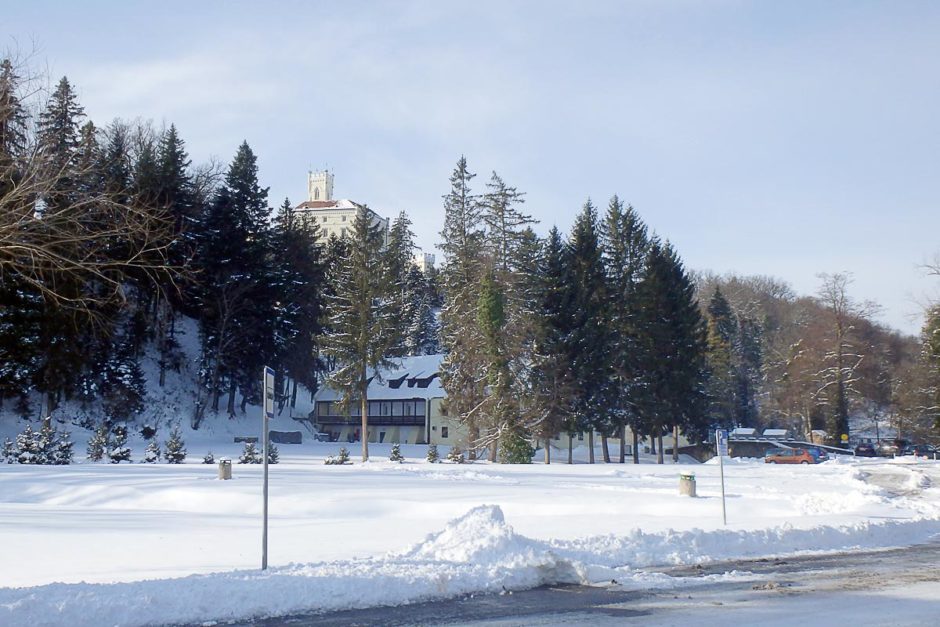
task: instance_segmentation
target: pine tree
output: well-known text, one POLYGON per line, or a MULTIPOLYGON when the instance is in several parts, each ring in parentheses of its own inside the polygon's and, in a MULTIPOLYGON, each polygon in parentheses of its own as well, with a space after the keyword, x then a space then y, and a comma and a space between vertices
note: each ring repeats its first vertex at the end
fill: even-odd
POLYGON ((55 459, 56 444, 58 440, 58 434, 55 428, 52 424, 51 419, 43 422, 39 432, 35 434, 36 442, 34 447, 35 451, 35 457, 33 463, 42 465, 53 464, 55 459))
POLYGON ((111 439, 108 454, 111 463, 119 463, 122 461, 131 461, 131 450, 127 445, 128 431, 125 425, 121 424, 114 426, 111 431, 111 439))
POLYGON ((426 459, 427 463, 438 463, 440 458, 436 444, 429 444, 426 459))
POLYGON ((737 328, 730 305, 717 286, 707 307, 708 319, 708 347, 707 362, 709 370, 709 392, 710 415, 713 423, 728 428, 735 426, 749 426, 735 424, 735 370, 732 352, 732 347, 736 340, 737 328))
POLYGON ((254 442, 246 442, 238 461, 239 464, 251 464, 262 463, 263 460, 261 455, 258 451, 254 442))
MULTIPOLYGON (((535 320, 534 345, 529 383, 535 436, 545 441, 546 463, 550 463, 550 439, 564 429, 572 433, 578 429, 572 410, 575 381, 572 376, 572 355, 568 342, 576 304, 568 271, 569 267, 567 252, 558 229, 553 227, 545 244, 539 268, 537 285, 538 297, 535 320)), ((569 463, 571 459, 571 451, 569 446, 569 463)))
POLYGON ((5 463, 9 464, 18 463, 16 445, 9 438, 5 438, 2 450, 0 450, 0 457, 5 463))
POLYGON ((279 453, 278 449, 275 444, 269 442, 268 451, 268 464, 277 464, 279 461, 279 453))
POLYGON ((472 193, 470 184, 475 175, 470 172, 465 158, 461 157, 450 179, 452 189, 444 198, 445 220, 440 247, 446 257, 446 264, 441 274, 445 298, 441 314, 442 347, 445 353, 441 366, 441 382, 447 394, 446 407, 448 414, 466 425, 469 433, 469 459, 475 459, 482 427, 475 410, 484 400, 487 366, 483 358, 483 336, 477 323, 475 314, 479 299, 480 282, 484 271, 484 234, 479 197, 472 193))
POLYGON ((405 460, 400 450, 400 444, 396 443, 392 445, 390 454, 389 461, 402 463, 405 460))
POLYGON ((32 430, 31 425, 27 425, 25 429, 16 438, 16 459, 19 464, 37 464, 39 455, 38 444, 38 434, 32 430))
POLYGON ((606 280, 599 242, 596 210, 589 200, 577 219, 568 243, 573 301, 577 304, 571 324, 568 340, 573 380, 576 385, 573 396, 573 407, 580 423, 571 427, 588 430, 588 450, 590 463, 594 463, 594 450, 593 435, 595 430, 604 433, 612 432, 614 425, 609 412, 609 397, 611 389, 610 334, 607 318, 606 280))
POLYGON ((58 434, 50 464, 59 465, 68 465, 72 463, 74 455, 73 450, 74 443, 70 440, 70 435, 67 431, 63 431, 58 434))
POLYGON ((526 437, 517 430, 510 430, 500 437, 500 463, 509 464, 530 464, 535 451, 526 437))
POLYGON ((662 464, 662 435, 665 430, 681 428, 693 439, 704 437, 707 425, 705 353, 707 348, 705 326, 695 297, 693 284, 671 246, 654 241, 647 256, 641 292, 640 347, 643 368, 638 405, 640 414, 651 426, 651 436, 657 439, 658 462, 662 464))
POLYGON ((86 456, 88 460, 96 462, 103 459, 109 447, 109 433, 106 424, 101 424, 96 430, 92 437, 88 440, 86 456))
POLYGON ((146 392, 146 382, 137 357, 130 341, 126 339, 118 343, 111 357, 104 365, 103 379, 102 383, 103 403, 106 414, 111 421, 127 421, 132 420, 143 411, 146 392))
POLYGON ((447 460, 453 463, 459 464, 463 464, 467 461, 462 450, 456 445, 453 445, 449 451, 447 456, 447 460))
POLYGON ((144 453, 143 462, 146 463, 154 463, 158 462, 161 456, 161 450, 158 442, 155 437, 149 441, 144 453))
POLYGON ((290 406, 295 405, 298 382, 314 393, 318 390, 319 378, 325 367, 319 355, 319 337, 323 332, 322 324, 324 312, 325 270, 322 247, 316 243, 321 229, 315 220, 308 221, 296 215, 288 199, 284 200, 276 216, 272 240, 272 257, 274 284, 277 295, 274 302, 276 356, 277 372, 283 371, 293 382, 293 389, 290 393, 290 406))
POLYGON ((211 464, 215 463, 215 458, 212 452, 210 451, 209 450, 203 458, 203 464, 211 464))
POLYGON ((393 327, 391 301, 387 300, 386 266, 383 262, 382 248, 384 236, 378 224, 373 223, 369 210, 362 207, 357 213, 349 240, 349 252, 336 277, 335 294, 329 300, 329 334, 323 338, 324 351, 338 366, 329 376, 330 384, 342 393, 342 403, 348 407, 350 403, 359 401, 361 409, 362 459, 367 462, 369 437, 368 418, 368 386, 371 376, 380 380, 381 370, 391 366, 386 356, 396 337, 393 327))
POLYGON ((168 464, 181 464, 185 459, 187 453, 179 425, 174 425, 171 430, 170 437, 165 443, 165 447, 164 457, 168 464))
POLYGON ((387 269, 386 279, 388 291, 387 298, 391 305, 391 328, 394 334, 388 354, 393 357, 401 357, 411 354, 408 348, 408 331, 414 319, 414 306, 417 295, 414 291, 414 287, 409 280, 411 268, 414 268, 413 256, 415 248, 414 234, 411 230, 411 221, 403 210, 394 220, 389 231, 388 242, 384 255, 384 262, 387 269))
POLYGON ((211 398, 198 400, 194 426, 198 427, 206 404, 217 412, 224 383, 228 388, 228 414, 235 415, 235 393, 241 388, 244 404, 259 395, 258 372, 274 358, 273 328, 274 320, 269 308, 275 300, 269 260, 270 230, 267 221, 267 188, 260 188, 257 179, 257 160, 247 143, 243 143, 228 170, 223 186, 202 217, 198 237, 197 267, 201 274, 198 301, 201 309, 200 326, 206 390, 211 398))
POLYGON ((630 425, 633 436, 633 462, 639 463, 638 449, 639 433, 648 431, 649 425, 644 424, 636 408, 636 388, 639 384, 640 370, 638 339, 639 295, 644 263, 650 245, 646 227, 632 206, 625 206, 615 195, 610 201, 601 230, 601 241, 606 274, 607 314, 610 326, 610 359, 613 387, 609 398, 615 423, 621 430, 621 463, 624 450, 624 426, 630 425))

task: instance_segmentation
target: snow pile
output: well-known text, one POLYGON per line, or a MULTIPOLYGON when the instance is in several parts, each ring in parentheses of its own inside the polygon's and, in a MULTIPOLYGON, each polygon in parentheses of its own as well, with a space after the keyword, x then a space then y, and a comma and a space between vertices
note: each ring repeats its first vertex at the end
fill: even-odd
POLYGON ((381 558, 290 566, 266 571, 248 571, 116 584, 54 584, 32 588, 0 589, 0 623, 8 627, 58 625, 84 626, 117 625, 124 626, 243 619, 296 613, 403 604, 480 592, 530 588, 546 583, 583 581, 568 564, 558 559, 545 544, 520 537, 506 524, 501 510, 494 506, 479 506, 447 525, 445 529, 406 551, 381 558))
POLYGON ((519 535, 508 525, 499 506, 486 505, 476 507, 409 549, 378 558, 295 565, 261 571, 256 570, 112 584, 54 584, 28 588, 0 589, 0 624, 10 627, 140 625, 247 619, 297 613, 405 604, 475 593, 529 588, 550 583, 588 583, 616 579, 627 586, 668 585, 668 576, 640 573, 632 569, 650 565, 692 563, 712 560, 819 550, 891 546, 920 542, 940 531, 940 521, 931 519, 797 529, 785 527, 760 531, 723 530, 646 533, 636 530, 624 536, 604 536, 571 541, 538 541, 519 535))

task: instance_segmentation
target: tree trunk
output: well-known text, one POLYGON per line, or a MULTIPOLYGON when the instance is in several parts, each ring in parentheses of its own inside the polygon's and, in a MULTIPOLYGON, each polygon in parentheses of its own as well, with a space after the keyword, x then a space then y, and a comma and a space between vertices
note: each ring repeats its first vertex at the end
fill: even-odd
POLYGON ((595 464, 594 439, 594 431, 592 427, 588 432, 589 464, 595 464))
POLYGON ((368 445, 369 441, 368 422, 368 401, 367 394, 368 382, 364 368, 362 374, 360 381, 361 427, 362 459, 363 462, 368 461, 369 457, 368 445))
POLYGON ((639 435, 636 430, 631 429, 633 438, 633 448, 632 455, 634 464, 639 464, 639 435))
POLYGON ((661 431, 657 436, 657 464, 664 464, 663 451, 663 439, 661 431))
POLYGON ((230 417, 235 417, 235 396, 237 389, 237 384, 233 376, 230 381, 229 391, 227 403, 227 410, 230 417))
POLYGON ((673 462, 678 464, 679 454, 679 426, 674 424, 673 433, 673 438, 674 442, 673 451, 673 462))
POLYGON ((469 461, 475 461, 477 457, 475 445, 479 440, 480 435, 479 432, 479 428, 475 423, 475 418, 474 422, 469 425, 468 432, 467 452, 469 461))
POLYGON ((608 439, 606 434, 602 432, 601 437, 602 450, 603 460, 606 463, 610 463, 610 455, 608 447, 608 439))
POLYGON ((625 461, 625 451, 626 425, 621 425, 620 430, 620 436, 619 459, 619 463, 624 465, 625 461))
POLYGON ((545 464, 551 464, 551 453, 550 449, 551 445, 551 438, 547 437, 545 440, 545 454, 544 452, 545 460, 545 464))
POLYGON ((497 459, 498 447, 498 437, 494 438, 490 446, 488 458, 491 463, 495 463, 497 459))
POLYGON ((569 465, 573 464, 573 435, 570 431, 568 434, 569 438, 568 443, 568 463, 569 465))

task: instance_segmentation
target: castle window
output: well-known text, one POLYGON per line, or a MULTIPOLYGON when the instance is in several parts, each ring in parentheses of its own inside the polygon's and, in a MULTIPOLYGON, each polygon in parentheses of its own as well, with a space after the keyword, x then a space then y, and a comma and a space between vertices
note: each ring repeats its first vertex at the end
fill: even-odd
POLYGON ((325 216, 322 217, 322 222, 325 223, 327 222, 327 217, 325 216))
POLYGON ((348 216, 344 215, 342 217, 342 221, 344 222, 346 221, 346 217, 348 216))
POLYGON ((448 427, 442 427, 441 430, 441 437, 446 439, 449 435, 448 431, 449 431, 448 427))
POLYGON ((320 195, 319 188, 315 188, 314 193, 314 200, 318 200, 320 195))

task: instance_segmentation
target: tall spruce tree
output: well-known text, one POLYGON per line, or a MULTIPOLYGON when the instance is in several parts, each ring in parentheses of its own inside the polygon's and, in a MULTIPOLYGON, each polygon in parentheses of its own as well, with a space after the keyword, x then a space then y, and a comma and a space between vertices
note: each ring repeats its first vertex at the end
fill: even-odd
MULTIPOLYGON (((651 436, 657 440, 658 463, 663 463, 662 434, 670 429, 676 434, 680 428, 693 439, 702 437, 707 426, 705 401, 706 369, 705 365, 706 343, 705 327, 695 296, 693 284, 670 245, 654 241, 647 256, 641 292, 640 343, 642 362, 642 378, 638 391, 640 413, 651 426, 651 436)), ((674 446, 674 458, 678 454, 674 446)))
POLYGON ((620 428, 620 462, 624 463, 624 444, 625 426, 629 424, 633 437, 632 451, 634 463, 639 463, 639 433, 649 431, 636 408, 636 388, 640 378, 639 344, 640 288, 644 264, 650 245, 646 227, 632 206, 625 206, 616 195, 610 200, 601 231, 601 238, 606 275, 608 320, 610 325, 610 361, 613 386, 609 397, 615 425, 620 428))
POLYGON ((396 338, 392 302, 388 297, 388 267, 383 252, 384 236, 380 224, 373 222, 369 209, 359 208, 348 241, 348 253, 336 271, 334 288, 336 293, 328 299, 329 332, 323 339, 324 352, 332 358, 337 367, 329 375, 330 384, 342 393, 342 402, 347 408, 356 401, 360 403, 362 456, 363 462, 369 459, 368 384, 374 378, 381 379, 381 370, 392 365, 386 357, 396 338))
MULTIPOLYGON (((257 177, 257 159, 245 141, 240 147, 227 172, 224 183, 203 217, 200 232, 197 266, 200 272, 200 292, 199 297, 204 379, 211 409, 217 412, 224 382, 228 389, 227 413, 235 415, 235 394, 240 388, 243 396, 242 411, 247 402, 258 397, 258 380, 263 366, 272 360, 274 350, 271 308, 273 291, 269 261, 270 229, 268 224, 267 189, 260 186, 257 177)), ((205 402, 202 398, 197 404, 194 427, 201 421, 205 402)))
MULTIPOLYGON (((551 439, 566 427, 570 434, 576 430, 573 419, 572 402, 576 383, 572 375, 572 355, 568 343, 574 316, 575 302, 569 272, 568 252, 557 228, 553 227, 546 240, 540 262, 537 282, 538 306, 536 310, 534 346, 529 380, 533 414, 533 433, 544 442, 546 464, 551 462, 551 439)), ((570 437, 568 461, 573 462, 570 437)))
POLYGON ((614 427, 608 405, 611 388, 610 345, 610 334, 607 317, 607 301, 606 280, 599 242, 596 209, 589 200, 577 218, 568 242, 573 299, 578 305, 572 320, 568 343, 573 375, 576 381, 573 399, 577 420, 571 427, 588 431, 589 461, 594 464, 594 432, 610 433, 614 427))
POLYGON ((407 334, 415 316, 418 295, 413 289, 417 287, 409 281, 410 270, 414 267, 413 256, 415 248, 414 234, 411 230, 411 221, 403 210, 394 220, 389 231, 388 244, 385 250, 385 263, 388 269, 388 296, 392 309, 394 319, 392 327, 395 337, 389 356, 402 357, 409 354, 407 343, 407 334))
POLYGON ((277 295, 274 302, 277 371, 283 371, 293 384, 292 389, 284 392, 291 407, 295 406, 298 382, 315 394, 319 378, 324 369, 319 353, 319 339, 323 331, 322 327, 325 272, 322 247, 318 244, 319 224, 296 215, 289 200, 285 198, 275 219, 271 254, 277 295))
POLYGON ((450 178, 451 190, 444 198, 445 219, 440 247, 446 258, 446 264, 441 274, 445 298, 441 313, 442 341, 445 356, 441 365, 441 382, 447 393, 446 410, 450 416, 466 425, 469 433, 467 447, 470 459, 475 459, 481 435, 481 422, 477 410, 484 399, 487 368, 483 350, 484 337, 477 323, 475 314, 480 295, 480 282, 484 273, 483 239, 484 235, 479 197, 471 191, 471 182, 475 175, 470 172, 465 158, 461 156, 450 178))

